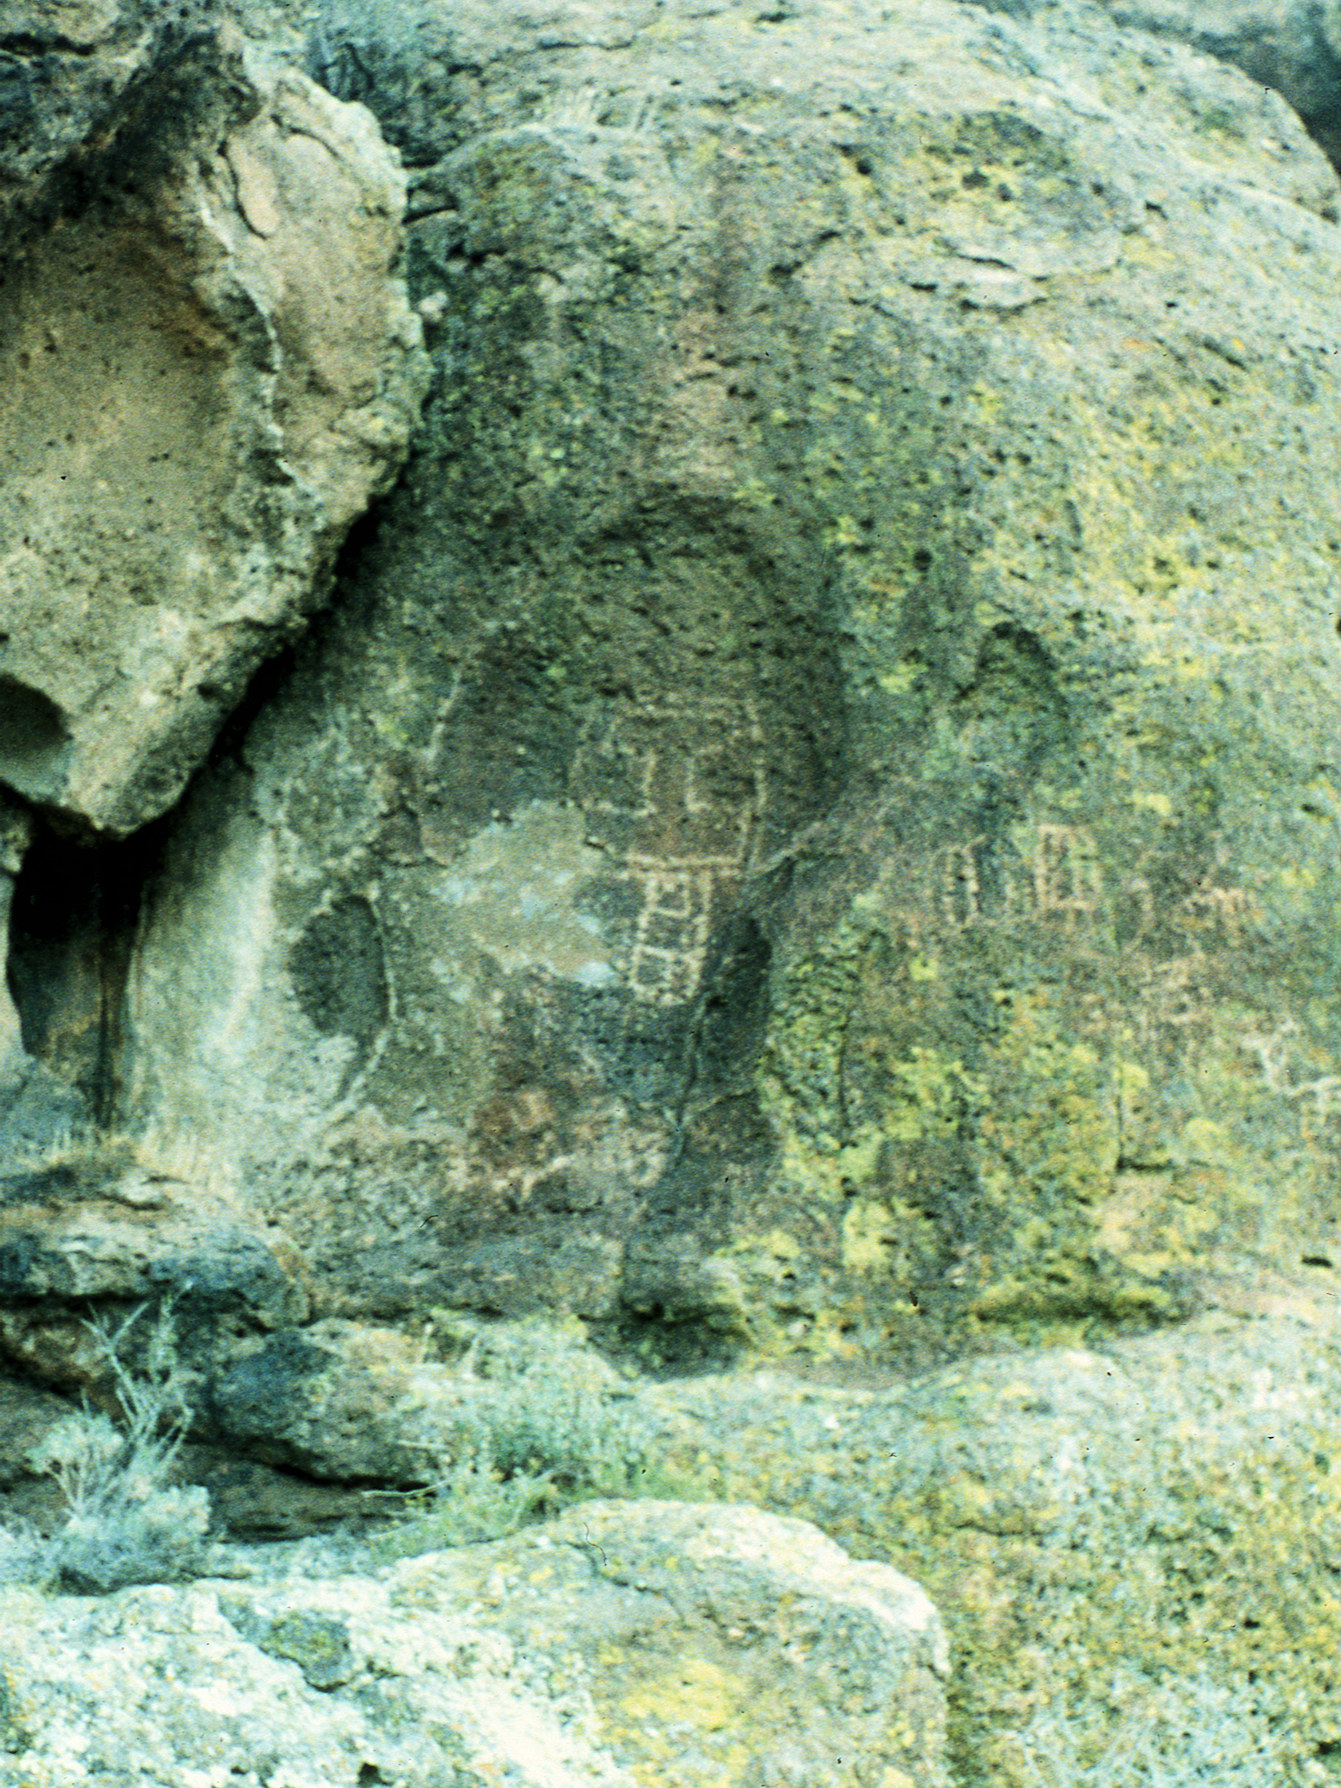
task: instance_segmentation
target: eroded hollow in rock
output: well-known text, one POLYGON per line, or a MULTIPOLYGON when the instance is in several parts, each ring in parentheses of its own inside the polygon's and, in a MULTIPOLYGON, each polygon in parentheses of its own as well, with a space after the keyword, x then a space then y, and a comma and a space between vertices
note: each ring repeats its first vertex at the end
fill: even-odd
POLYGON ((36 801, 52 800, 59 793, 69 758, 71 742, 64 715, 58 705, 43 693, 13 678, 0 676, 0 780, 25 798, 36 801))
POLYGON ((145 881, 158 859, 160 828, 154 827, 123 841, 108 843, 39 828, 17 877, 11 909, 6 975, 10 994, 19 1015, 23 1048, 83 1098, 92 1121, 105 1126, 114 1118, 119 1079, 116 1061, 130 952, 145 881))

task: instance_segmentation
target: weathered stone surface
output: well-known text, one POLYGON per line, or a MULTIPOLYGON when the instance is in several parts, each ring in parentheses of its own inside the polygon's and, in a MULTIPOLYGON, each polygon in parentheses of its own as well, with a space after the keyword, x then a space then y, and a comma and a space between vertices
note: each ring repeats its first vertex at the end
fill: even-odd
POLYGON ((1303 1298, 1281 1283, 1262 1283, 1249 1316, 1212 1315, 1186 1327, 1128 1339, 1091 1335, 1076 1345, 954 1363, 906 1380, 868 1373, 864 1383, 797 1382, 780 1372, 688 1378, 657 1393, 698 1424, 679 1444, 718 1463, 717 1493, 804 1515, 859 1556, 885 1559, 924 1584, 945 1619, 955 1664, 949 1742, 957 1780, 1014 1788, 1093 1781, 1295 1785, 1326 1783, 1341 1731, 1330 1673, 1341 1633, 1341 1484, 1335 1439, 1341 1363, 1333 1297, 1303 1298))
POLYGON ((1166 1319, 1215 1294, 1213 1274, 1335 1256, 1335 1001, 1338 470, 1326 420, 1339 394, 1332 312, 1341 266, 1336 177, 1279 97, 1177 44, 1123 38, 1103 16, 1032 24, 929 0, 888 19, 854 0, 817 0, 775 16, 736 6, 557 12, 542 28, 492 6, 413 16, 339 63, 337 17, 321 64, 415 128, 410 268, 442 374, 404 480, 349 563, 337 606, 174 827, 133 954, 124 1113, 160 1115, 240 1164, 256 1199, 291 1230, 342 1314, 393 1314, 435 1300, 496 1311, 562 1305, 660 1344, 877 1349, 1061 1318, 1166 1319))
POLYGON ((409 1579, 485 1606, 518 1649, 575 1654, 586 1667, 604 1741, 637 1782, 649 1788, 666 1781, 747 1788, 759 1783, 943 1783, 944 1683, 950 1668, 938 1611, 915 1583, 882 1564, 854 1561, 808 1523, 743 1506, 597 1501, 577 1506, 545 1528, 496 1547, 464 1548, 425 1560, 409 1579))
POLYGON ((1334 162, 1341 158, 1341 11, 1332 0, 1226 0, 1197 0, 1099 0, 1117 24, 1179 39, 1242 68, 1250 77, 1278 91, 1300 113, 1310 133, 1334 162))
POLYGON ((100 1385, 107 1377, 107 1359, 86 1324, 90 1309, 167 1302, 178 1309, 183 1349, 205 1362, 237 1333, 262 1332, 304 1321, 309 1312, 304 1265, 283 1233, 250 1220, 219 1185, 193 1178, 141 1147, 90 1153, 78 1149, 0 1173, 0 1354, 21 1369, 67 1388, 100 1385))
MULTIPOLYGON (((424 387, 418 330, 397 275, 404 180, 366 111, 340 104, 293 70, 270 70, 228 28, 155 38, 131 81, 79 122, 88 130, 30 200, 36 218, 5 262, 0 328, 0 781, 24 798, 114 832, 127 833, 171 806, 254 672, 311 609, 345 530, 396 469, 424 387)), ((132 10, 143 34, 154 24, 151 7, 132 10)))
POLYGON ((26 45, 39 45, 43 48, 88 50, 108 41, 125 17, 119 0, 9 0, 4 17, 4 35, 7 40, 17 40, 26 45))
POLYGON ((4 1748, 31 1778, 69 1781, 117 1771, 133 1756, 142 1779, 177 1783, 220 1772, 248 1782, 281 1778, 299 1788, 344 1788, 378 1779, 435 1788, 449 1780, 530 1788, 652 1788, 673 1775, 688 1788, 757 1788, 761 1782, 839 1788, 874 1782, 943 1788, 944 1639, 934 1607, 914 1584, 883 1565, 854 1562, 807 1524, 740 1507, 605 1503, 512 1541, 409 1560, 381 1573, 327 1575, 296 1555, 290 1577, 133 1589, 99 1602, 5 1593, 2 1658, 4 1748))
POLYGON ((63 1398, 37 1387, 32 1381, 0 1371, 0 1423, 6 1440, 0 1451, 0 1491, 3 1495, 5 1525, 26 1521, 56 1526, 64 1515, 64 1501, 54 1480, 35 1471, 28 1457, 64 1417, 68 1417, 71 1405, 63 1398))
POLYGON ((209 1417, 212 1427, 230 1443, 270 1463, 293 1468, 322 1479, 423 1483, 432 1470, 424 1423, 416 1421, 436 1373, 414 1341, 396 1331, 327 1318, 301 1330, 291 1328, 248 1345, 217 1374, 211 1387, 209 1417))
MULTIPOLYGON (((1242 1785, 1312 1783, 1336 1736, 1334 1700, 1327 1689, 1341 1615, 1332 1568, 1341 1542, 1341 1508, 1333 1467, 1341 1366, 1332 1304, 1264 1281, 1246 1317, 1218 1317, 1157 1335, 960 1362, 907 1380, 873 1373, 846 1385, 772 1372, 690 1378, 639 1393, 666 1413, 666 1453, 696 1462, 725 1500, 753 1500, 817 1523, 858 1557, 883 1560, 929 1586, 951 1636, 956 1678, 950 1740, 961 1780, 1034 1788, 1039 1778, 1074 1783, 1098 1756, 1146 1755, 1172 1779, 1242 1785)), ((743 1618, 751 1594, 797 1616, 796 1563, 821 1564, 811 1540, 798 1547, 770 1532, 750 1555, 729 1526, 730 1572, 702 1568, 723 1534, 686 1524, 663 1504, 622 1506, 610 1523, 582 1504, 542 1531, 397 1567, 413 1606, 471 1608, 533 1664, 580 1634, 600 1680, 593 1690, 605 1735, 615 1734, 642 1705, 633 1675, 660 1686, 659 1708, 690 1700, 713 1745, 741 1739, 741 1721, 718 1723, 734 1677, 766 1669, 782 1620, 743 1618), (705 1589, 715 1611, 706 1627, 694 1612, 705 1589)), ((258 1598, 248 1638, 289 1614, 285 1643, 362 1605, 360 1579, 387 1580, 362 1547, 344 1546, 340 1564, 294 1566, 305 1579, 340 1574, 339 1602, 258 1598)), ((815 1677, 870 1656, 856 1621, 758 1692, 776 1711, 769 1732, 786 1760, 784 1695, 812 1696, 815 1677)), ((253 1487, 282 1527, 308 1492, 307 1520, 323 1519, 319 1496, 277 1478, 253 1487)), ((644 1731, 640 1781, 664 1781, 663 1727, 644 1731)), ((826 1606, 862 1587, 830 1553, 826 1606)), ((311 1657, 285 1653, 302 1671, 345 1657, 339 1643, 311 1657)), ((269 1548, 242 1553, 268 1579, 278 1569, 269 1548)), ((937 1654, 926 1629, 907 1642, 924 1663, 937 1654)))
MULTIPOLYGON (((192 1462, 226 1519, 284 1533, 369 1506, 368 1481, 415 1483, 451 1420, 453 1379, 390 1324, 438 1300, 492 1314, 538 1304, 580 1310, 655 1360, 712 1349, 907 1355, 1062 1331, 1071 1350, 959 1364, 874 1390, 717 1378, 637 1392, 666 1413, 666 1453, 930 1584, 964 1664, 951 1735, 964 1779, 1024 1788, 1146 1754, 1176 1780, 1320 1782, 1335 1756, 1338 1357, 1327 1318, 1337 1265, 1337 554, 1337 182, 1281 100, 1187 48, 1174 6, 1140 9, 1165 39, 1119 32, 1094 8, 807 0, 528 7, 455 0, 451 8, 331 7, 307 40, 308 70, 374 110, 412 168, 410 271, 441 373, 404 483, 364 531, 312 642, 273 666, 178 817, 115 856, 48 831, 0 860, 12 944, 0 1036, 24 1088, 29 1160, 4 1162, 16 1301, 0 1312, 0 1349, 47 1383, 91 1383, 87 1304, 184 1291, 201 1392, 192 1462), (52 1181, 53 1084, 91 1088, 103 1117, 180 1129, 237 1183, 238 1212, 172 1188, 52 1181), (1173 1318, 1208 1302, 1251 1319, 1115 1342, 1106 1326, 1173 1318)), ((66 1732, 176 1781, 208 1765, 312 1779, 615 1781, 819 1781, 846 1745, 894 1780, 938 1780, 939 1654, 922 1599, 755 1515, 681 1516, 656 1505, 632 1515, 578 1508, 542 1534, 328 1582, 141 1592, 95 1607, 12 1600, 0 1625, 22 1645, 0 1691, 0 1741, 26 1773, 61 1781, 66 1732)), ((102 113, 126 132, 183 71, 245 149, 189 189, 233 218, 212 268, 271 254, 260 132, 287 87, 192 39, 105 38, 96 3, 0 44, 0 99, 20 118, 37 60, 118 46, 102 113)), ((265 386, 279 362, 252 355, 182 257, 198 225, 104 184, 112 163, 89 151, 85 208, 69 209, 76 104, 1 151, 69 222, 30 233, 26 268, 51 276, 80 229, 171 230, 147 319, 177 303, 265 386)), ((11 682, 0 726, 12 786, 116 832, 154 809, 148 775, 90 757, 72 796, 63 715, 11 682)), ((1309 111, 1298 10, 1201 9, 1239 60, 1309 111)), ((4 1491, 42 1509, 18 1459, 59 1405, 6 1389, 4 1491)), ((314 446, 309 483, 356 496, 314 446)))
MULTIPOLYGON (((636 1440, 623 1406, 636 1395, 582 1333, 540 1322, 509 1325, 464 1321, 437 1310, 458 1342, 444 1343, 432 1320, 415 1333, 332 1317, 245 1341, 220 1358, 199 1411, 202 1431, 257 1459, 325 1481, 421 1487, 448 1482, 453 1466, 481 1458, 508 1474, 521 1467, 564 1477, 569 1498, 584 1466, 618 1472, 621 1448, 636 1440)), ((638 1433, 638 1458, 645 1461, 653 1435, 638 1433)), ((608 1474, 598 1482, 600 1493, 616 1493, 608 1474)), ((620 1490, 630 1482, 625 1471, 616 1477, 620 1490)))
POLYGON ((140 77, 156 52, 168 46, 149 21, 166 25, 166 8, 127 7, 118 0, 13 0, 0 20, 0 232, 7 234, 31 206, 35 193, 45 201, 45 185, 93 133, 97 124, 140 77))

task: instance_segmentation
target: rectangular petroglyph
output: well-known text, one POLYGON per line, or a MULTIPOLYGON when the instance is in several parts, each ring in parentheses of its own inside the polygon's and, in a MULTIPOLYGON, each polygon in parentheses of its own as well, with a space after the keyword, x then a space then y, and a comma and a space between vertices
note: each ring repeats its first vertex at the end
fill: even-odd
POLYGON ((1033 863, 1033 885, 1036 911, 1041 915, 1047 914, 1077 920, 1091 916, 1098 908, 1103 892, 1103 879, 1093 838, 1086 828, 1052 823, 1038 825, 1033 863))
POLYGON ((1244 1034, 1242 1044, 1256 1059, 1263 1084, 1272 1092, 1290 1101, 1312 1100, 1318 1122, 1325 1122, 1335 1109, 1341 1109, 1341 1077, 1325 1075, 1309 1080, 1293 1081, 1290 1057, 1295 1045, 1292 1040, 1303 1035, 1302 1026, 1293 1018, 1287 1018, 1269 1032, 1244 1034))
POLYGON ((927 880, 926 908, 934 925, 961 931, 977 925, 1011 925, 1034 917, 1075 924, 1094 918, 1103 902, 1104 882, 1093 837, 1086 828, 1042 821, 1036 825, 1029 857, 1016 861, 1014 874, 999 862, 990 877, 986 871, 986 854, 991 847, 983 835, 937 849, 931 856, 927 880))
POLYGON ((689 697, 645 706, 615 708, 584 736, 573 766, 574 789, 594 832, 609 834, 606 843, 617 865, 608 881, 631 889, 633 913, 624 969, 625 980, 639 1003, 670 1007, 696 994, 716 915, 739 879, 764 812, 766 789, 762 731, 753 701, 689 697))
POLYGON ((964 845, 946 847, 934 854, 932 878, 933 900, 937 918, 953 929, 964 929, 982 920, 981 887, 977 854, 985 841, 980 836, 964 845))
POLYGON ((634 856, 629 859, 629 877, 639 890, 640 902, 626 974, 636 998, 655 1004, 675 1004, 694 997, 711 933, 714 905, 724 879, 720 866, 691 868, 634 856))
POLYGON ((1191 917, 1201 919, 1229 947, 1236 947, 1242 942, 1245 930, 1258 915, 1258 903, 1248 891, 1240 887, 1223 887, 1204 880, 1182 903, 1183 910, 1191 917))
POLYGON ((1148 1042, 1155 1027, 1167 1026, 1180 1030, 1210 1020, 1212 1003, 1204 985, 1204 960, 1199 954, 1156 962, 1142 956, 1132 961, 1132 978, 1139 990, 1139 1004, 1136 1014, 1138 1031, 1143 1041, 1148 1042))

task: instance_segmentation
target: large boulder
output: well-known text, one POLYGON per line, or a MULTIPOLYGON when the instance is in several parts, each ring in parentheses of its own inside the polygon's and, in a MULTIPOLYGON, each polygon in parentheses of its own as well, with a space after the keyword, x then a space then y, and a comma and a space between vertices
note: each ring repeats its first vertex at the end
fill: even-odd
POLYGON ((179 1125, 227 1158, 309 1255, 331 1311, 393 1315, 431 1300, 495 1311, 564 1306, 660 1347, 877 1348, 1075 1318, 1161 1320, 1188 1311, 1253 1263, 1327 1275, 1336 1256, 1337 620, 1341 489, 1328 424, 1341 371, 1331 347, 1341 253, 1336 176, 1280 98, 1181 45, 1123 36, 1100 14, 1026 22, 933 0, 886 13, 851 0, 788 6, 562 7, 544 22, 492 5, 324 23, 310 65, 374 107, 413 164, 409 265, 441 373, 404 480, 347 562, 338 602, 171 828, 132 950, 122 1114, 179 1125))
POLYGON ((232 1777, 336 1788, 382 1780, 415 1785, 507 1783, 519 1788, 634 1788, 669 1778, 690 1788, 758 1788, 760 1782, 841 1788, 943 1788, 945 1640, 935 1608, 916 1585, 885 1565, 854 1561, 807 1523, 744 1507, 592 1503, 547 1528, 495 1544, 418 1558, 378 1571, 354 1548, 335 1571, 299 1554, 288 1576, 272 1560, 233 1580, 130 1589, 101 1602, 2 1591, 0 1745, 25 1772, 56 1782, 123 1768, 125 1761, 165 1782, 232 1777))
POLYGON ((777 1371, 688 1379, 658 1392, 698 1425, 674 1444, 717 1463, 716 1493, 807 1517, 859 1556, 884 1559, 924 1584, 944 1618, 954 1660, 948 1744, 958 1780, 1004 1788, 1074 1788, 1075 1784, 1201 1783, 1238 1788, 1330 1782, 1341 1734, 1332 1670, 1341 1634, 1341 1489, 1335 1413, 1341 1393, 1341 1352, 1331 1300, 1304 1301, 1276 1287, 1273 1314, 1246 1319, 1218 1312, 1178 1329, 954 1362, 909 1378, 865 1372, 865 1383, 798 1382, 777 1371))
MULTIPOLYGON (((1302 117, 1312 136, 1335 163, 1341 161, 1341 9, 1331 0, 1203 0, 1098 0, 1110 17, 1124 28, 1180 40, 1238 66, 1250 77, 1278 91, 1302 117)), ((1013 9, 1035 12, 1053 0, 986 0, 1013 9)), ((1078 0, 1055 0, 1063 9, 1074 6, 1078 0)))
POLYGON ((341 104, 294 69, 269 68, 230 26, 158 28, 158 9, 145 5, 22 9, 70 14, 54 47, 38 21, 0 53, 0 83, 11 119, 29 105, 44 123, 16 155, 0 139, 0 195, 11 212, 0 319, 0 782, 22 797, 104 831, 126 834, 170 808, 254 673, 324 593, 330 562, 348 527, 395 472, 424 387, 418 328, 398 276, 404 177, 365 110, 341 104))

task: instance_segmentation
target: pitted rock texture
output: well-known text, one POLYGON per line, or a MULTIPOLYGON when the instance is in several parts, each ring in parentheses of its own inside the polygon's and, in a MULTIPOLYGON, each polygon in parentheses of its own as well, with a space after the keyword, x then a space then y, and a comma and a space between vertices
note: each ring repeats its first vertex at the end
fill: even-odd
POLYGON ((209 1418, 213 1431, 236 1450, 320 1480, 422 1484, 433 1474, 434 1404, 441 1408, 453 1389, 451 1376, 423 1358, 422 1344, 393 1330, 328 1318, 301 1329, 291 1328, 245 1345, 223 1364, 211 1384, 209 1418))
POLYGON ((1112 19, 1123 27, 1183 41, 1239 67, 1252 78, 1278 91, 1302 117, 1312 136, 1335 163, 1341 160, 1341 9, 1331 0, 1196 0, 1098 0, 1112 19))
POLYGON ((423 392, 424 361, 398 272, 404 179, 366 111, 336 101, 294 70, 269 70, 230 27, 167 36, 103 111, 79 119, 89 131, 30 198, 34 219, 5 263, 0 311, 0 782, 26 800, 120 835, 162 814, 176 799, 251 677, 324 593, 330 562, 349 525, 396 471, 423 392))
POLYGON ((0 1326, 11 1327, 14 1301, 182 1298, 204 1310, 238 1312, 263 1329, 305 1318, 308 1301, 293 1275, 296 1259, 281 1237, 251 1227, 225 1196, 173 1173, 135 1168, 87 1181, 76 1165, 58 1164, 0 1174, 0 1293, 9 1305, 0 1326))
POLYGON ((1032 23, 934 0, 900 9, 819 0, 774 14, 743 6, 557 10, 543 27, 497 7, 327 20, 309 64, 372 105, 413 164, 409 266, 441 373, 403 481, 349 559, 334 611, 190 798, 167 844, 130 964, 124 1116, 176 1124, 228 1159, 309 1256, 332 1312, 386 1316, 437 1301, 495 1311, 568 1307, 653 1347, 899 1348, 1057 1320, 1167 1320, 1216 1295, 1217 1275, 1335 1258, 1336 850, 1338 471, 1331 434, 1340 249, 1335 174, 1280 98, 1180 44, 1125 37, 1100 15, 1032 23))
POLYGON ((36 194, 40 214, 50 202, 49 183, 56 184, 101 120, 144 73, 156 53, 179 39, 170 27, 168 6, 127 6, 120 0, 13 0, 0 19, 0 202, 0 231, 6 235, 32 227, 28 214, 36 194))
POLYGON ((873 1782, 943 1788, 945 1640, 935 1608, 917 1586, 885 1565, 855 1562, 806 1523, 739 1506, 593 1503, 546 1528, 499 1543, 417 1558, 375 1572, 354 1547, 339 1575, 312 1553, 295 1555, 290 1576, 270 1575, 130 1590, 97 1602, 5 1592, 0 1660, 3 1747, 35 1781, 95 1780, 134 1756, 143 1782, 177 1783, 218 1774, 251 1783, 279 1778, 299 1788, 343 1788, 378 1780, 403 1784, 498 1783, 513 1788, 660 1788, 669 1771, 688 1788, 757 1788, 760 1783, 859 1788, 873 1782))
POLYGON ((1341 1730, 1330 1670, 1341 1631, 1341 1488, 1335 1419, 1341 1376, 1334 1297, 1303 1298, 1278 1284, 1270 1316, 1211 1313, 1192 1323, 1138 1336, 1091 1335, 1070 1345, 958 1360, 914 1376, 854 1372, 846 1383, 773 1371, 695 1376, 658 1391, 697 1424, 678 1444, 720 1462, 714 1493, 806 1516, 859 1557, 883 1558, 924 1585, 946 1622, 954 1664, 949 1745, 955 1781, 1004 1788, 1159 1782, 1289 1788, 1325 1783, 1341 1730))

